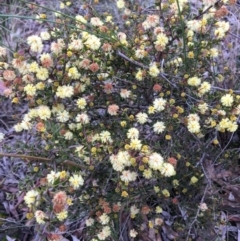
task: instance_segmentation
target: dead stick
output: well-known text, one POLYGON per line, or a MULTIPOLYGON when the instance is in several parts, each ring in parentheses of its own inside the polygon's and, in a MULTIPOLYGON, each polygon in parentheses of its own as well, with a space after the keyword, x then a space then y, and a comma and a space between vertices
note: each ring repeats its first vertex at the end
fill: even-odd
POLYGON ((52 161, 51 159, 47 158, 32 156, 24 155, 20 154, 6 153, 0 153, 0 156, 13 157, 18 157, 24 159, 33 160, 43 162, 48 162, 52 161))
MULTIPOLYGON (((12 157, 18 157, 23 159, 24 161, 25 159, 29 160, 41 162, 51 162, 52 160, 52 159, 40 157, 25 155, 20 154, 6 153, 1 153, 0 151, 0 158, 1 156, 12 157)), ((82 166, 74 162, 67 160, 66 160, 62 163, 61 163, 62 165, 75 167, 82 168, 82 166)))

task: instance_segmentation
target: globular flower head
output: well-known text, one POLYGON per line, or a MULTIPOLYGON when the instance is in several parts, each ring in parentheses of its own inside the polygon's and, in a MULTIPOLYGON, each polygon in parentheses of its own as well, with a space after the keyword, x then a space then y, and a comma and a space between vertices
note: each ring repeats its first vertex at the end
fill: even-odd
POLYGON ((99 218, 99 222, 103 225, 104 225, 108 224, 110 220, 109 216, 105 213, 103 213, 99 218))
POLYGON ((162 133, 165 129, 166 127, 164 123, 165 122, 159 121, 157 121, 153 126, 153 128, 154 132, 158 134, 162 133))
POLYGON ((163 157, 158 153, 155 152, 149 156, 149 159, 148 164, 150 168, 154 170, 158 170, 160 171, 162 167, 163 163, 163 157))
POLYGON ((130 139, 138 139, 139 135, 139 133, 138 129, 133 127, 134 128, 130 128, 127 133, 127 137, 130 139))
POLYGON ((190 86, 199 86, 201 83, 201 79, 197 77, 192 77, 187 80, 189 81, 187 81, 190 86))
POLYGON ((108 113, 111 115, 117 115, 118 109, 119 111, 119 106, 115 104, 111 104, 113 105, 108 106, 108 113))
POLYGON ((65 220, 68 216, 68 211, 66 210, 61 211, 63 212, 56 213, 56 216, 59 221, 61 221, 65 220))
POLYGON ((81 175, 74 174, 72 177, 70 177, 69 181, 71 186, 72 186, 74 190, 78 189, 79 187, 83 185, 84 181, 81 175))
POLYGON ((65 205, 67 201, 67 197, 66 192, 62 191, 57 192, 54 196, 52 201, 54 204, 58 204, 65 205))
POLYGON ((49 184, 53 184, 59 177, 59 173, 54 172, 56 171, 51 171, 51 173, 47 175, 47 180, 49 184))
POLYGON ((129 171, 125 170, 126 171, 123 171, 121 176, 120 177, 121 180, 125 182, 128 182, 135 181, 137 177, 137 174, 134 172, 129 171))
POLYGON ((149 72, 150 76, 155 77, 157 77, 159 75, 160 71, 157 66, 156 63, 152 63, 154 64, 151 64, 149 68, 149 72))
POLYGON ((161 174, 166 177, 170 177, 176 174, 176 173, 172 164, 168 163, 163 163, 163 164, 160 170, 161 174))
POLYGON ((166 105, 166 101, 167 102, 165 99, 161 98, 156 98, 153 102, 153 106, 155 111, 160 112, 164 110, 166 105))
POLYGON ((232 95, 230 94, 225 94, 225 95, 221 97, 221 101, 222 105, 228 107, 232 106, 234 100, 232 95))
POLYGON ((36 206, 37 204, 36 202, 39 196, 39 192, 34 190, 29 190, 31 191, 28 191, 24 197, 24 200, 28 207, 30 207, 35 204, 36 206))
POLYGON ((46 222, 45 219, 48 218, 46 214, 42 211, 41 210, 37 210, 34 215, 37 223, 40 224, 44 224, 46 222))
POLYGON ((74 88, 72 86, 68 85, 62 85, 64 86, 59 86, 57 89, 56 96, 63 99, 66 98, 67 98, 71 97, 74 93, 74 88))
POLYGON ((188 121, 187 127, 189 131, 189 132, 194 133, 195 133, 195 134, 200 132, 200 125, 198 121, 188 121))

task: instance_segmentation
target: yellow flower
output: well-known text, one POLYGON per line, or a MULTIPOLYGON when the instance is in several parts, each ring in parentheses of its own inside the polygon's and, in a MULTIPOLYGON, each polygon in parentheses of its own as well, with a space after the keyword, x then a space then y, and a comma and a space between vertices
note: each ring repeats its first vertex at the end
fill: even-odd
POLYGON ((31 191, 28 191, 24 197, 24 200, 28 207, 30 207, 34 204, 38 205, 36 203, 37 198, 39 197, 39 193, 38 192, 34 190, 29 190, 31 191))
POLYGON ((126 121, 121 121, 120 123, 121 127, 126 127, 127 123, 126 121))
POLYGON ((163 33, 159 33, 156 38, 158 39, 153 43, 155 44, 155 48, 159 51, 163 51, 165 48, 168 42, 168 37, 163 33))
POLYGON ((165 135, 165 139, 167 140, 171 140, 172 136, 171 138, 171 135, 165 135))
POLYGON ((108 224, 110 220, 109 216, 105 213, 103 213, 99 218, 99 222, 103 225, 104 225, 108 224))
POLYGON ((61 212, 56 214, 57 219, 60 221, 61 221, 65 220, 68 216, 68 212, 69 211, 65 210, 61 212))
POLYGON ((143 146, 141 151, 144 153, 149 153, 149 146, 145 145, 143 146))
POLYGON ((218 49, 214 48, 211 48, 209 52, 210 57, 217 57, 218 55, 218 49))
POLYGON ((94 35, 90 35, 87 37, 87 41, 84 43, 89 49, 94 50, 98 50, 100 48, 101 44, 101 42, 99 38, 94 35))
POLYGON ((154 106, 149 106, 148 109, 148 114, 154 114, 155 113, 155 109, 154 106))
POLYGON ((192 177, 191 178, 190 183, 193 184, 194 184, 198 182, 198 178, 194 176, 192 177))
POLYGON ((127 133, 127 138, 132 139, 138 139, 139 135, 139 133, 138 129, 133 127, 134 128, 130 128, 127 133))
POLYGON ((187 189, 185 187, 182 191, 182 193, 186 193, 187 191, 187 189))
POLYGON ((187 127, 189 131, 189 132, 194 133, 199 133, 200 131, 200 125, 198 121, 188 121, 188 123, 187 127))
POLYGON ((39 90, 43 90, 45 88, 45 84, 42 82, 38 82, 36 85, 36 89, 39 90))
POLYGON ((167 102, 165 99, 161 98, 157 98, 153 101, 153 105, 156 111, 159 112, 164 110, 166 105, 166 101, 167 102))
MULTIPOLYGON (((87 22, 87 21, 83 16, 79 15, 78 14, 75 18, 76 20, 84 24, 88 23, 87 22)), ((83 36, 84 34, 87 35, 89 34, 87 32, 83 32, 83 36)))
POLYGON ((140 81, 143 80, 143 71, 142 70, 138 70, 138 71, 135 76, 136 79, 140 81))
POLYGON ((167 189, 163 189, 165 190, 162 190, 162 194, 166 197, 170 197, 170 193, 169 192, 167 189))
POLYGON ((68 71, 68 76, 72 79, 79 79, 81 75, 78 71, 76 67, 71 67, 68 71))
POLYGON ((67 177, 67 172, 66 171, 63 171, 59 172, 59 177, 62 181, 63 180, 67 177))
POLYGON ((175 178, 172 182, 173 186, 175 187, 179 186, 179 181, 176 179, 175 178))
POLYGON ((119 9, 121 9, 125 7, 125 2, 122 0, 117 0, 116 4, 119 9))
POLYGON ((205 114, 205 113, 208 109, 208 107, 207 103, 202 103, 198 105, 198 108, 201 114, 205 114))
POLYGON ((232 95, 231 94, 227 94, 223 96, 222 95, 220 102, 221 100, 222 105, 228 107, 232 106, 234 100, 232 95))
POLYGON ((130 149, 130 145, 128 144, 127 144, 124 146, 125 150, 129 150, 130 149))
POLYGON ((49 119, 51 116, 51 111, 49 107, 44 105, 42 105, 38 107, 37 111, 37 115, 38 115, 40 119, 45 120, 49 119))
MULTIPOLYGON (((163 209, 159 206, 157 206, 155 210, 157 214, 158 212, 158 214, 161 213, 162 213, 163 209)), ((166 189, 165 188, 165 190, 166 190, 166 189)))
POLYGON ((154 132, 158 134, 162 133, 165 129, 166 127, 164 123, 165 122, 159 121, 157 121, 153 126, 153 128, 154 132))
POLYGON ((217 127, 217 129, 224 129, 228 128, 230 120, 227 118, 223 118, 219 123, 217 127))
POLYGON ((12 100, 12 103, 18 104, 19 103, 19 99, 16 97, 15 96, 12 100))
POLYGON ((191 50, 188 54, 188 58, 192 58, 190 59, 194 58, 194 52, 192 51, 191 50))
POLYGON ((152 176, 152 170, 150 169, 145 169, 143 173, 143 175, 146 179, 150 179, 152 176))
POLYGON ((166 177, 169 177, 175 175, 176 173, 172 164, 168 163, 163 163, 163 164, 160 171, 162 172, 160 173, 166 177))
POLYGON ((130 195, 125 191, 123 191, 121 195, 123 197, 128 197, 130 195))
POLYGON ((81 110, 85 109, 85 108, 87 104, 86 100, 84 99, 86 98, 79 98, 76 103, 77 103, 78 108, 83 109, 81 110))
POLYGON ((102 131, 100 134, 100 139, 102 143, 112 142, 111 135, 112 134, 108 131, 102 131))
POLYGON ((72 186, 74 190, 78 189, 79 187, 83 185, 84 181, 81 175, 74 174, 72 177, 70 177, 69 181, 71 186, 72 186))
POLYGON ((26 214, 26 217, 28 220, 33 218, 34 216, 32 212, 30 212, 26 214))
POLYGON ((39 66, 37 62, 36 61, 32 62, 32 63, 28 65, 28 68, 29 72, 35 73, 38 72, 39 68, 39 66))
POLYGON ((136 119, 138 123, 142 124, 146 123, 148 119, 148 115, 145 113, 141 112, 136 115, 136 119))
POLYGON ((157 77, 159 75, 160 71, 157 67, 155 63, 154 63, 150 66, 149 71, 150 76, 155 77, 157 77))
POLYGON ((154 187, 154 191, 157 193, 159 193, 160 189, 159 187, 155 186, 154 187))
POLYGON ((32 96, 34 96, 36 94, 36 90, 37 90, 35 86, 32 84, 28 84, 24 87, 24 91, 25 91, 27 95, 32 96))
POLYGON ((238 124, 235 122, 233 122, 229 121, 227 129, 229 132, 235 132, 238 128, 238 124))
POLYGON ((211 84, 205 81, 200 85, 199 89, 198 87, 198 92, 199 96, 201 96, 210 91, 211 87, 211 84))
POLYGON ((69 206, 73 205, 73 201, 72 198, 68 198, 67 201, 67 205, 69 206))
POLYGON ((141 150, 142 145, 140 140, 136 139, 131 139, 130 146, 131 149, 136 150, 141 150))
POLYGON ((219 143, 220 142, 216 139, 214 139, 213 142, 214 145, 218 145, 219 143))
POLYGON ((201 83, 201 79, 200 79, 197 77, 193 77, 188 79, 188 84, 191 86, 199 86, 201 83))
POLYGON ((39 67, 37 71, 36 76, 39 80, 43 80, 43 81, 47 79, 49 76, 48 70, 46 68, 40 67, 39 67))
POLYGON ((155 152, 153 153, 149 156, 149 159, 148 164, 150 168, 154 170, 158 170, 160 171, 163 164, 163 157, 158 153, 155 152))
POLYGON ((71 97, 74 93, 74 88, 72 86, 68 85, 62 85, 64 86, 59 86, 57 89, 56 96, 63 99, 64 98, 71 97))
POLYGON ((148 223, 149 228, 153 228, 153 224, 150 220, 148 223))
POLYGON ((178 106, 176 108, 179 114, 180 114, 184 113, 184 109, 182 107, 178 106))
POLYGON ((34 215, 36 219, 36 222, 39 224, 44 224, 45 222, 45 220, 43 220, 47 218, 47 216, 43 211, 39 210, 37 210, 34 215))
MULTIPOLYGON (((149 159, 148 157, 143 157, 142 161, 144 162, 142 163, 148 163, 149 159)), ((143 153, 143 150, 142 151, 143 153)))

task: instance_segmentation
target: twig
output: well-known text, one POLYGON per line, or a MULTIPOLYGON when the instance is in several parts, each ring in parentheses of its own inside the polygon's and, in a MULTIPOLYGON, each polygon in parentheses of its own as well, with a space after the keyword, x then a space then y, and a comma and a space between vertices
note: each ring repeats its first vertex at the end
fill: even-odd
MULTIPOLYGON (((148 67, 136 61, 131 59, 119 51, 117 51, 117 53, 119 56, 132 63, 135 65, 136 65, 144 69, 148 69, 148 67)), ((168 82, 168 83, 176 88, 177 88, 177 86, 165 77, 165 75, 161 73, 159 76, 161 77, 168 82)))
POLYGON ((233 89, 229 90, 231 89, 226 89, 218 87, 211 86, 213 87, 210 88, 214 89, 228 92, 229 91, 233 91, 231 92, 239 94, 240 92, 240 91, 236 90, 231 90, 233 89))
POLYGON ((177 86, 165 77, 164 74, 161 73, 160 76, 165 80, 171 85, 175 87, 176 89, 177 87, 177 86))
POLYGON ((0 153, 0 156, 11 157, 18 157, 23 159, 24 161, 25 159, 30 160, 42 162, 51 162, 52 160, 48 158, 39 157, 33 156, 24 155, 20 154, 6 153, 0 153))
POLYGON ((235 133, 234 131, 231 135, 231 136, 228 142, 217 156, 214 161, 213 163, 215 163, 217 160, 222 154, 224 152, 231 142, 234 134, 235 133))
POLYGON ((117 55, 118 55, 128 61, 132 63, 133 63, 133 64, 145 69, 148 69, 148 67, 136 61, 131 59, 119 51, 117 51, 117 55))
MULTIPOLYGON (((15 157, 20 158, 26 161, 27 160, 41 162, 51 163, 52 161, 52 159, 41 157, 32 156, 19 154, 7 153, 0 153, 0 158, 2 155, 2 157, 6 156, 4 157, 15 157)), ((65 166, 69 166, 74 167, 82 168, 82 166, 74 162, 67 160, 66 160, 61 163, 61 164, 65 166)))
POLYGON ((239 37, 231 32, 228 32, 229 34, 237 38, 238 39, 240 39, 240 37, 239 37))
MULTIPOLYGON (((197 223, 197 219, 201 210, 199 206, 198 209, 193 221, 192 222, 190 225, 186 240, 187 241, 189 240, 189 237, 191 233, 191 230, 193 226, 195 223, 196 221, 197 223)), ((209 186, 209 183, 208 183, 204 191, 204 193, 201 199, 201 202, 199 203, 203 203, 209 186)))

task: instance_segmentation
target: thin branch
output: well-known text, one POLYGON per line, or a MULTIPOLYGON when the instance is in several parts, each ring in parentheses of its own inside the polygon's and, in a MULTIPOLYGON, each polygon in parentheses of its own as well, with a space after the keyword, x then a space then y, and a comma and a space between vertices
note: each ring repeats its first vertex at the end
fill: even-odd
POLYGON ((176 88, 177 88, 177 86, 165 77, 164 74, 160 74, 161 77, 168 82, 168 83, 176 88))
POLYGON ((229 90, 231 89, 226 89, 218 87, 211 86, 213 87, 210 88, 222 91, 226 91, 227 92, 232 91, 233 93, 240 94, 240 91, 238 90, 231 90, 233 89, 229 90))
POLYGON ((148 67, 136 61, 131 59, 122 53, 118 50, 117 52, 117 56, 118 55, 128 61, 134 64, 135 65, 136 65, 144 69, 148 69, 148 67))
POLYGON ((0 153, 0 156, 11 157, 15 157, 22 158, 24 160, 29 160, 43 162, 51 162, 52 160, 48 158, 39 157, 26 155, 19 154, 7 153, 0 153))
MULTIPOLYGON (((11 157, 20 158, 24 160, 25 161, 33 161, 42 162, 51 163, 52 161, 52 159, 41 157, 25 155, 20 154, 6 153, 1 153, 0 151, 0 158, 2 155, 2 157, 6 156, 4 157, 11 157)), ((74 162, 67 160, 66 160, 60 164, 63 164, 61 165, 68 166, 82 168, 82 166, 74 162)))
MULTIPOLYGON (((197 219, 201 210, 199 206, 198 209, 193 221, 192 222, 190 225, 186 240, 187 241, 189 240, 189 236, 191 235, 191 230, 193 226, 197 221, 197 219)), ((208 189, 209 187, 209 183, 208 183, 204 191, 204 194, 203 195, 200 203, 203 203, 208 189)))
MULTIPOLYGON (((148 67, 136 61, 131 59, 119 51, 117 51, 117 55, 118 55, 128 61, 135 65, 140 67, 144 69, 148 69, 148 67)), ((159 77, 160 76, 161 77, 168 82, 168 83, 176 88, 177 88, 177 86, 169 80, 168 80, 164 74, 160 73, 159 77)))

